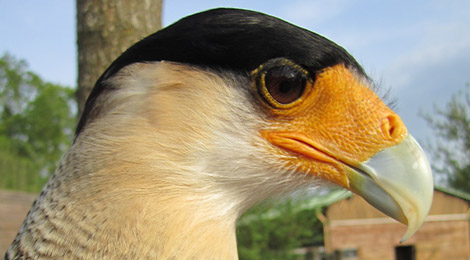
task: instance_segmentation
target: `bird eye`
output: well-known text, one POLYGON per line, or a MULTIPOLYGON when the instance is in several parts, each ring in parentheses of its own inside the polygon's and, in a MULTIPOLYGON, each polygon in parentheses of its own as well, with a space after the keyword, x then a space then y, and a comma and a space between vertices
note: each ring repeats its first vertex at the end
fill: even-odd
POLYGON ((266 72, 264 76, 264 83, 267 91, 273 99, 282 104, 288 104, 293 102, 302 96, 305 89, 305 85, 306 81, 305 77, 297 71, 290 67, 276 67, 266 72))
POLYGON ((258 90, 264 99, 272 106, 276 108, 289 108, 299 103, 302 99, 310 82, 308 75, 308 72, 298 65, 288 60, 274 60, 263 65, 253 72, 258 90))

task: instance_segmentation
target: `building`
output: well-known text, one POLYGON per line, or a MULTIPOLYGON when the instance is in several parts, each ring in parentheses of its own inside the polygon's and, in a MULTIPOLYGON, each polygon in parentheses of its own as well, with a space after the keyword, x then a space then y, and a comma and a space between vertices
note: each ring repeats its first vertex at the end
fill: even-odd
POLYGON ((386 216, 371 206, 360 197, 349 193, 340 193, 322 212, 318 214, 324 225, 324 237, 325 251, 327 255, 335 255, 334 259, 355 260, 355 259, 374 260, 466 260, 470 260, 470 196, 454 192, 441 188, 436 188, 430 213, 422 227, 409 239, 403 243, 398 243, 405 232, 406 227, 386 216))

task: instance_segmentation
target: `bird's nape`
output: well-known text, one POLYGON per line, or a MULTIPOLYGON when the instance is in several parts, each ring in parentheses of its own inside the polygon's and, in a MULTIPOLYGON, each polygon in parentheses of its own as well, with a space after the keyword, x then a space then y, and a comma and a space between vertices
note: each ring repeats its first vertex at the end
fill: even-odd
POLYGON ((185 18, 135 44, 114 61, 98 80, 89 98, 77 129, 75 141, 48 183, 38 197, 4 259, 53 258, 98 259, 109 258, 156 259, 236 259, 235 222, 246 209, 266 198, 321 183, 334 183, 360 195, 381 211, 409 226, 405 238, 411 236, 423 222, 431 205, 433 187, 430 169, 424 153, 408 132, 398 115, 383 103, 370 87, 370 81, 354 58, 342 48, 324 37, 265 14, 238 9, 214 9, 185 18))

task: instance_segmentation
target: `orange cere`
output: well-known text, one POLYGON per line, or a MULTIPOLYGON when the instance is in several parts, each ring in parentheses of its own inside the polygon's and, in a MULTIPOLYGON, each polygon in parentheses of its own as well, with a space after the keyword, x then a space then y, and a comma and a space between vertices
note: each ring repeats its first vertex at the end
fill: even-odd
POLYGON ((359 163, 367 160, 380 151, 401 142, 407 133, 406 128, 399 116, 384 104, 382 100, 353 73, 342 64, 327 68, 318 74, 312 89, 300 104, 288 109, 269 109, 272 116, 272 125, 267 129, 262 130, 261 134, 271 143, 280 148, 279 153, 296 156, 285 156, 289 166, 294 166, 300 171, 321 177, 334 182, 349 189, 349 182, 347 178, 345 169, 346 165, 355 166, 359 163))

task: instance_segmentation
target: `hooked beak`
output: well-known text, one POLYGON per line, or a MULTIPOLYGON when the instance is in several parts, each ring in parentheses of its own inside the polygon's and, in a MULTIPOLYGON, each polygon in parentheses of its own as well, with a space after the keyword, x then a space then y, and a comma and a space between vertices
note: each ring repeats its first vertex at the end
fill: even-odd
POLYGON ((350 189, 361 196, 372 205, 389 216, 408 226, 407 230, 401 241, 403 242, 414 234, 422 224, 430 209, 432 203, 433 191, 433 184, 431 168, 425 154, 417 142, 411 135, 407 135, 402 142, 394 146, 388 148, 378 153, 367 161, 359 164, 357 167, 351 167, 348 173, 348 177, 350 184, 350 189))

